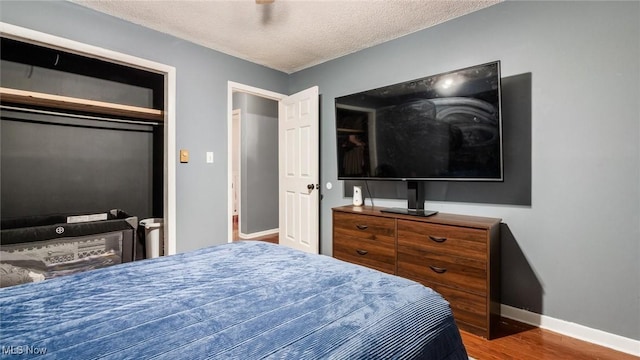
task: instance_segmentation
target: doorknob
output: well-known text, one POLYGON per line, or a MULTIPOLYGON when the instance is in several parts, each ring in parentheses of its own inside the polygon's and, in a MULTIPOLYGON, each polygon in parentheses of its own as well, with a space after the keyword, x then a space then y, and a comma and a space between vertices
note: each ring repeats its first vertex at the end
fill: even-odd
POLYGON ((315 188, 314 184, 308 184, 307 187, 308 190, 313 190, 315 188))

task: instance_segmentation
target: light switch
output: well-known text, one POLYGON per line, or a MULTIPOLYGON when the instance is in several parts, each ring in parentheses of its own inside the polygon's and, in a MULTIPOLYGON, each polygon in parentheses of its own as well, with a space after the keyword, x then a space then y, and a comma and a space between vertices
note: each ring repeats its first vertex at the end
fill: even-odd
POLYGON ((214 153, 212 152, 206 152, 206 162, 209 163, 214 163, 214 153))
POLYGON ((189 161, 189 151, 184 149, 181 149, 180 152, 180 162, 183 163, 188 163, 189 161))

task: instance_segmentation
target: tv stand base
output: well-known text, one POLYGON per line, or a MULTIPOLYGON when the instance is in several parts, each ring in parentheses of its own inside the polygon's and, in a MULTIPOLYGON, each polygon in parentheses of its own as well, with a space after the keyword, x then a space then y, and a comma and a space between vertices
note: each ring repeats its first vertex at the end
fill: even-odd
POLYGON ((393 207, 395 208, 386 208, 380 209, 381 212, 408 215, 424 217, 426 217, 434 215, 438 213, 438 211, 434 211, 422 209, 415 209, 397 208, 393 207))

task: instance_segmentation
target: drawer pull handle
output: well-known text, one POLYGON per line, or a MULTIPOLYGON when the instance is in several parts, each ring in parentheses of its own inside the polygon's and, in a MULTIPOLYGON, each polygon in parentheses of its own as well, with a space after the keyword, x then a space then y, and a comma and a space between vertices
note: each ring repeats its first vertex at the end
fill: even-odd
POLYGON ((441 243, 445 242, 447 239, 446 237, 438 237, 429 235, 429 237, 432 241, 436 242, 441 243))
POLYGON ((360 255, 364 255, 368 254, 368 251, 360 249, 357 249, 356 252, 360 255))
POLYGON ((446 272, 447 270, 448 269, 444 268, 433 266, 429 266, 431 270, 437 273, 441 274, 446 272))
POLYGON ((366 225, 358 225, 360 224, 356 225, 356 227, 360 230, 364 230, 368 229, 368 226, 366 225))

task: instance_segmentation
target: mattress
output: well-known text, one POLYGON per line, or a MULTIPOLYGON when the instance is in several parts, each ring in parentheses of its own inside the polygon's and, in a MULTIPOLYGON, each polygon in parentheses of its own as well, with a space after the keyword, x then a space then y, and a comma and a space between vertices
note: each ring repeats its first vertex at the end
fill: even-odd
POLYGON ((0 289, 0 342, 2 359, 16 354, 35 355, 44 353, 51 359, 272 359, 468 359, 447 302, 436 292, 415 282, 321 255, 313 255, 269 243, 245 241, 206 248, 176 255, 128 263, 80 273, 37 283, 31 283, 0 289))

